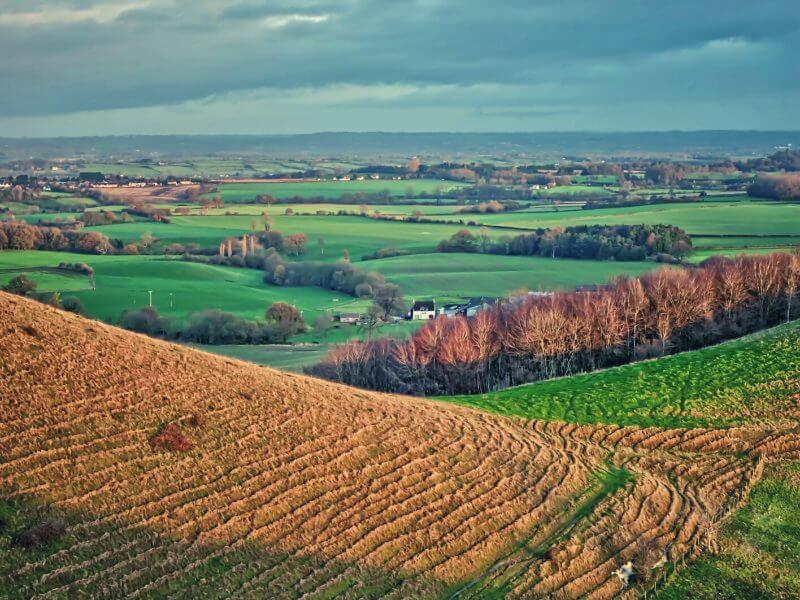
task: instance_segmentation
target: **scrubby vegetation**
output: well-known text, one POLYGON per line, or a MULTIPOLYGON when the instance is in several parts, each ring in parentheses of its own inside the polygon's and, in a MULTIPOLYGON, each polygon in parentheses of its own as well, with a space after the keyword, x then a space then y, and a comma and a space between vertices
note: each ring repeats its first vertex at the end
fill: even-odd
POLYGON ((106 236, 96 231, 86 231, 48 227, 40 227, 14 221, 0 222, 0 250, 26 250, 30 249, 43 250, 68 251, 92 254, 103 254, 111 252, 113 248, 106 236))

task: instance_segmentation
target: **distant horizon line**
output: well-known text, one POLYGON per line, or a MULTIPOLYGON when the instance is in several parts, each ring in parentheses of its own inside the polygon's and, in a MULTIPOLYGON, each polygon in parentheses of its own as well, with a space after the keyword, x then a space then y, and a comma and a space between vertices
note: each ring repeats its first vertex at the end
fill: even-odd
POLYGON ((713 133, 729 133, 800 134, 800 129, 734 129, 675 129, 653 130, 569 130, 493 131, 397 131, 381 130, 355 131, 346 130, 338 131, 322 131, 299 133, 153 133, 102 134, 66 135, 0 136, 0 140, 35 140, 58 139, 117 138, 147 137, 151 138, 184 137, 244 137, 248 138, 267 137, 305 137, 331 135, 579 135, 583 134, 600 135, 682 134, 713 133))

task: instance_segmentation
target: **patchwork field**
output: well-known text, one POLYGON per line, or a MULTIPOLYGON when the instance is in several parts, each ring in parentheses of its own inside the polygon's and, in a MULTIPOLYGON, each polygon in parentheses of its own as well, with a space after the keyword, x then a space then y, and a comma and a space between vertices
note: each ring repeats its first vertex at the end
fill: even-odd
POLYGON ((311 198, 319 197, 336 198, 344 194, 372 194, 388 191, 390 195, 401 197, 407 195, 432 194, 438 190, 442 192, 466 185, 450 181, 428 179, 398 180, 385 179, 379 180, 368 180, 334 181, 329 180, 301 182, 227 183, 220 183, 217 191, 207 195, 220 196, 227 202, 234 203, 253 199, 260 194, 268 194, 276 198, 288 198, 296 196, 311 198))
POLYGON ((685 431, 531 422, 486 415, 445 403, 369 393, 212 356, 128 333, 0 292, 0 456, 0 494, 4 526, 0 532, 0 596, 128 596, 428 598, 634 597, 717 542, 717 525, 740 501, 764 472, 764 462, 800 450, 798 435, 775 430, 685 431), (630 560, 638 567, 632 589, 625 590, 613 571, 630 560))
POLYGON ((777 235, 797 237, 800 230, 800 204, 763 201, 734 200, 697 203, 660 204, 633 207, 554 212, 545 214, 532 214, 522 211, 481 216, 479 220, 487 224, 528 228, 599 224, 670 224, 681 228, 694 236, 713 235, 777 235))

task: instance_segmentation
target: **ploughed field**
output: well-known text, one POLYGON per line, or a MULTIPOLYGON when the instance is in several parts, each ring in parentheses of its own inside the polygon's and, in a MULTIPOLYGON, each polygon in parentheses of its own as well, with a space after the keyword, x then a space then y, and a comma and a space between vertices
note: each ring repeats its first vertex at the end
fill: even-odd
POLYGON ((211 597, 360 598, 459 597, 632 597, 649 588, 675 563, 696 556, 715 541, 718 520, 734 509, 763 471, 765 461, 798 453, 798 434, 764 427, 729 430, 667 429, 549 423, 493 416, 446 403, 372 393, 242 363, 129 333, 20 298, 0 294, 0 597, 211 597), (628 590, 612 572, 632 560, 639 575, 628 590), (667 548, 670 561, 651 570, 667 548))

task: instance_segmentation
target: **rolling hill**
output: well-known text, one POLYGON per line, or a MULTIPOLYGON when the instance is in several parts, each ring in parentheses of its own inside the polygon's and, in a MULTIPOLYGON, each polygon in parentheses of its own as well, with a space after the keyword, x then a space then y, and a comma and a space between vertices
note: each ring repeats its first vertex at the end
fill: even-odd
POLYGON ((124 597, 421 598, 524 597, 592 598, 631 597, 656 586, 661 577, 716 543, 717 524, 743 501, 771 458, 798 453, 799 434, 760 426, 729 429, 665 429, 533 421, 489 415, 452 404, 373 393, 259 367, 140 336, 0 292, 0 597, 124 597), (628 589, 614 571, 631 560, 636 573, 628 589))

